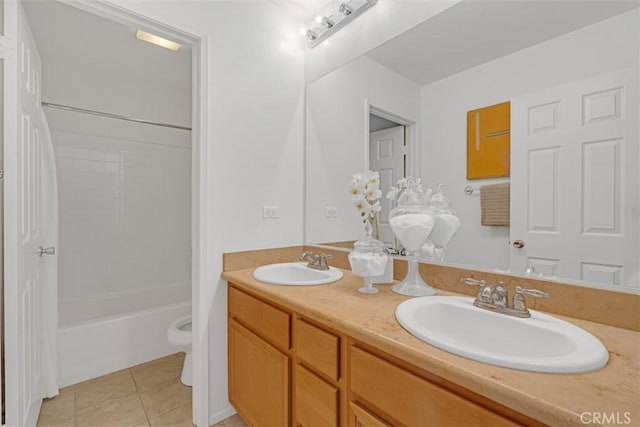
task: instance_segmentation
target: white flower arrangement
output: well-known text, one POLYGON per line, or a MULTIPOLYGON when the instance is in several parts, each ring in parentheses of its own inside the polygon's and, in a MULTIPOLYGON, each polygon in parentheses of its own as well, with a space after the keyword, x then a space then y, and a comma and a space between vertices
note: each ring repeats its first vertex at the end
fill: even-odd
POLYGON ((380 187, 380 180, 379 173, 374 171, 369 170, 364 173, 357 173, 353 175, 350 185, 352 200, 361 216, 363 223, 369 222, 374 226, 376 238, 378 234, 378 227, 377 214, 382 210, 379 199, 383 196, 380 187))

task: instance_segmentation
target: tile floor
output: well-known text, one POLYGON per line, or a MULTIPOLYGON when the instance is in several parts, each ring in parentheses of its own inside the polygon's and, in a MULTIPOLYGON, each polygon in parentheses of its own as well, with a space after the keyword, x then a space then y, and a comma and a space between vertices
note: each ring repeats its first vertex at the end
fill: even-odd
MULTIPOLYGON (((184 386, 180 381, 184 353, 179 353, 61 389, 59 395, 51 399, 44 400, 38 421, 38 427, 82 427, 87 426, 102 427, 181 426, 192 427, 192 406, 191 387, 184 386)), ((244 427, 242 420, 236 415, 216 424, 230 427, 244 427)))

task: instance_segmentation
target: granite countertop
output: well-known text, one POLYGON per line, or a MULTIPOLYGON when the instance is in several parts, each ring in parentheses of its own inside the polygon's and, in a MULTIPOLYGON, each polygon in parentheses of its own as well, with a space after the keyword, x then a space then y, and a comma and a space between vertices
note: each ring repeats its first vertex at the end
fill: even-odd
MULTIPOLYGON (((380 292, 374 295, 365 295, 357 292, 363 280, 346 269, 340 281, 327 285, 298 287, 269 285, 256 281, 252 276, 253 269, 223 272, 222 278, 343 333, 521 413, 551 426, 585 426, 580 417, 583 412, 618 414, 618 420, 625 422, 625 413, 630 413, 631 425, 640 425, 640 332, 558 315, 554 316, 568 321, 588 331, 600 339, 608 349, 610 358, 606 367, 596 372, 585 374, 548 374, 527 372, 493 366, 457 356, 420 341, 402 328, 394 318, 397 305, 409 298, 391 292, 390 285, 376 285, 380 292)), ((453 293, 439 290, 437 295, 458 295, 453 293)), ((585 415, 584 421, 591 421, 590 416, 585 415)))

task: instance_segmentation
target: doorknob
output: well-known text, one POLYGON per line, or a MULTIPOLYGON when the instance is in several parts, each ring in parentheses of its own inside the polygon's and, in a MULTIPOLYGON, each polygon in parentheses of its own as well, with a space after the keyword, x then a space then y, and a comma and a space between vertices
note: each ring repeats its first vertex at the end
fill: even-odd
POLYGON ((520 240, 516 240, 513 242, 513 246, 518 249, 520 249, 524 247, 525 245, 524 241, 520 240))
POLYGON ((41 257, 44 255, 54 255, 55 253, 55 247, 49 247, 45 248, 42 246, 40 246, 37 251, 38 255, 41 257))

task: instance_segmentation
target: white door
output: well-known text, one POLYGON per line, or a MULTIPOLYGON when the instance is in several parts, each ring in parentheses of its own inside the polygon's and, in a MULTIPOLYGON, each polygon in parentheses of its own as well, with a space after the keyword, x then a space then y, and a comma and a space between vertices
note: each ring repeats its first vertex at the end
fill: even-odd
POLYGON ((5 233, 5 329, 6 421, 8 425, 17 426, 35 425, 42 401, 41 374, 43 327, 41 304, 42 262, 38 252, 39 247, 45 245, 42 239, 41 224, 42 217, 41 204, 42 114, 40 102, 40 60, 20 2, 16 0, 6 0, 4 4, 5 41, 8 46, 8 58, 4 59, 4 86, 5 92, 4 107, 5 131, 4 135, 5 189, 4 219, 5 233))
POLYGON ((579 81, 513 99, 511 103, 512 165, 524 165, 511 171, 511 243, 520 240, 525 244, 521 249, 511 246, 511 270, 522 273, 530 265, 542 274, 638 289, 640 280, 638 273, 640 231, 638 217, 639 202, 638 95, 638 68, 633 68, 579 81))
POLYGON ((380 175, 380 185, 382 193, 381 205, 382 209, 378 216, 379 222, 379 240, 390 243, 394 241, 394 235, 388 222, 389 213, 392 207, 390 201, 386 198, 386 194, 395 183, 405 175, 406 154, 407 152, 405 142, 405 126, 395 127, 370 133, 369 146, 369 168, 374 171, 378 171, 380 175))

